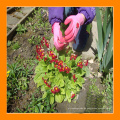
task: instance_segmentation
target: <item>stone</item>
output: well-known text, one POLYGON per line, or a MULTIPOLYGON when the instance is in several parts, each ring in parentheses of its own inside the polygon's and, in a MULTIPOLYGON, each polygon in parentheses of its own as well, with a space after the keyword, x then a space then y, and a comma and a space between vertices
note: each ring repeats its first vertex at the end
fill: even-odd
POLYGON ((78 99, 77 99, 76 103, 73 103, 73 101, 70 103, 66 102, 68 101, 61 103, 57 103, 58 114, 59 113, 84 113, 85 109, 86 100, 87 92, 90 84, 90 80, 89 82, 88 78, 85 79, 88 79, 84 82, 86 83, 84 84, 82 89, 78 95, 78 99))
POLYGON ((91 59, 87 62, 92 63, 93 63, 93 59, 91 59))
POLYGON ((82 59, 86 59, 90 60, 91 59, 95 59, 95 55, 97 52, 96 39, 98 39, 97 23, 98 22, 94 21, 92 23, 92 27, 90 35, 86 45, 83 51, 79 53, 78 54, 82 55, 82 59))
POLYGON ((18 18, 23 18, 25 16, 20 12, 16 12, 15 11, 14 16, 18 18))
POLYGON ((33 8, 34 7, 22 7, 21 10, 22 13, 25 14, 29 13, 33 8))
POLYGON ((8 27, 10 25, 16 25, 18 23, 19 19, 8 14, 7 15, 7 23, 8 27))

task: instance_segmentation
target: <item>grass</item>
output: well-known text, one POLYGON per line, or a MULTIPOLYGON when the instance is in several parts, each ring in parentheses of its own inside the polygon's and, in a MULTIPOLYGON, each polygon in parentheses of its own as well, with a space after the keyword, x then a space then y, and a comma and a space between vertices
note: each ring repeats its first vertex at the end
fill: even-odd
POLYGON ((7 42, 7 46, 10 47, 12 43, 9 39, 7 42))

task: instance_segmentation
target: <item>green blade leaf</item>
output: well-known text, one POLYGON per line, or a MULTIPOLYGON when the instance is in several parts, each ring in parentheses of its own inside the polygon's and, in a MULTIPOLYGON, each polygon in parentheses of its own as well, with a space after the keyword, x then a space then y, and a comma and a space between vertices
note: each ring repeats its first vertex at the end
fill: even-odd
POLYGON ((54 96, 52 95, 50 95, 50 104, 53 104, 54 102, 54 96))
POLYGON ((106 44, 110 33, 111 31, 111 22, 111 21, 107 23, 109 23, 105 37, 104 42, 103 49, 105 49, 106 44))
POLYGON ((43 96, 42 97, 43 99, 46 98, 47 94, 47 92, 44 92, 43 96))
POLYGON ((61 103, 63 101, 64 97, 64 96, 59 94, 55 94, 55 101, 59 103, 61 103))
POLYGON ((112 61, 114 61, 110 59, 113 58, 113 28, 112 30, 110 40, 108 46, 107 51, 103 59, 103 61, 105 61, 104 66, 105 71, 107 72, 109 68, 110 67, 106 67, 109 65, 111 68, 113 64, 112 61), (111 67, 109 64, 110 61, 111 65, 111 67), (105 59, 105 60, 104 60, 104 59, 105 59))
POLYGON ((65 94, 65 88, 61 88, 60 92, 61 90, 61 94, 65 94))
POLYGON ((103 26, 103 41, 105 38, 107 25, 107 15, 108 17, 107 13, 108 15, 108 10, 106 9, 104 17, 103 26))
POLYGON ((102 23, 99 9, 100 8, 96 7, 96 16, 97 22, 98 36, 98 43, 97 48, 98 46, 97 50, 98 48, 98 56, 99 62, 101 60, 103 51, 103 44, 102 31, 102 23))

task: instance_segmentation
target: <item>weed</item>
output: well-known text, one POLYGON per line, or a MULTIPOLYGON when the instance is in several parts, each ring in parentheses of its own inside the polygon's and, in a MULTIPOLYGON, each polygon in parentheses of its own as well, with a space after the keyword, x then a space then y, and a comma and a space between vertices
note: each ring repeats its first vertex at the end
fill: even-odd
POLYGON ((12 43, 10 40, 9 41, 8 39, 7 46, 10 47, 12 43))
POLYGON ((49 93, 45 99, 44 97, 44 99, 40 97, 36 98, 34 97, 34 93, 31 98, 31 102, 30 103, 23 112, 22 110, 21 110, 17 108, 17 111, 20 113, 53 113, 57 112, 55 109, 55 104, 51 105, 50 106, 49 96, 50 98, 49 93))
POLYGON ((12 47, 13 50, 16 50, 20 48, 20 46, 18 42, 17 42, 13 44, 12 47))
POLYGON ((33 66, 36 65, 31 63, 34 61, 29 62, 31 61, 22 61, 24 60, 19 61, 18 59, 16 60, 17 62, 10 65, 8 63, 7 65, 10 72, 9 71, 9 76, 7 78, 7 101, 8 105, 7 105, 8 107, 10 103, 8 102, 13 99, 18 99, 17 95, 18 91, 21 91, 22 95, 28 88, 29 80, 30 77, 33 73, 32 68, 33 70, 33 66))
POLYGON ((25 24, 18 24, 18 26, 16 30, 18 35, 19 33, 21 36, 21 34, 26 32, 27 30, 24 25, 25 24))

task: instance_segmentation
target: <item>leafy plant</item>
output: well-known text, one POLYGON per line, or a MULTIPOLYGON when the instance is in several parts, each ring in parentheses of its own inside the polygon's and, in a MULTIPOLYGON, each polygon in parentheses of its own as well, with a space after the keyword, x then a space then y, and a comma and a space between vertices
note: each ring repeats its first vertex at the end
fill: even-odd
POLYGON ((17 42, 13 44, 12 47, 13 50, 16 50, 20 48, 20 46, 18 42, 17 42))
POLYGON ((84 79, 81 77, 83 76, 89 71, 87 65, 88 65, 88 61, 84 62, 82 62, 81 57, 71 53, 73 52, 69 46, 58 54, 56 49, 55 48, 55 47, 50 50, 47 50, 46 54, 45 51, 45 46, 49 48, 49 46, 48 42, 44 37, 41 41, 42 46, 40 45, 41 46, 36 45, 36 50, 38 55, 35 57, 39 60, 39 64, 36 66, 35 71, 36 74, 34 78, 34 82, 37 83, 37 87, 41 86, 41 90, 43 93, 42 99, 46 97, 48 93, 47 91, 51 92, 50 93, 50 104, 53 104, 56 100, 56 102, 60 103, 64 100, 65 101, 71 102, 72 99, 77 97, 76 96, 76 95, 80 90, 81 89, 84 82, 84 79))
POLYGON ((26 32, 27 30, 24 25, 25 24, 18 24, 17 30, 16 28, 17 33, 21 35, 21 34, 26 32))
POLYGON ((97 20, 98 34, 99 32, 98 37, 97 45, 98 55, 98 59, 100 62, 100 71, 103 71, 104 73, 108 73, 110 68, 113 67, 113 8, 107 7, 109 8, 106 8, 104 19, 102 24, 99 8, 97 6, 96 9, 96 18, 97 20))
POLYGON ((28 89, 29 77, 32 73, 33 75, 33 73, 29 67, 25 65, 23 65, 18 62, 12 64, 11 65, 7 64, 9 71, 10 69, 9 75, 7 75, 7 101, 9 106, 9 101, 10 99, 14 99, 18 98, 16 96, 18 92, 19 89, 21 92, 26 90, 28 89))
POLYGON ((12 42, 9 40, 8 39, 7 45, 8 47, 11 46, 12 42))
POLYGON ((32 39, 28 39, 28 42, 31 44, 35 44, 34 38, 35 38, 34 34, 31 38, 32 39))
POLYGON ((46 98, 40 98, 42 97, 35 98, 34 95, 33 93, 30 104, 28 104, 28 105, 24 111, 19 109, 18 107, 17 110, 19 113, 53 113, 57 112, 55 109, 55 104, 51 105, 49 100, 50 98, 49 99, 50 95, 49 97, 50 94, 47 94, 46 98))
POLYGON ((104 102, 104 106, 102 107, 107 108, 108 108, 107 111, 112 111, 113 109, 113 72, 110 71, 109 74, 105 75, 107 76, 103 78, 103 84, 104 84, 106 88, 103 92, 104 97, 105 95, 103 102, 104 102))

